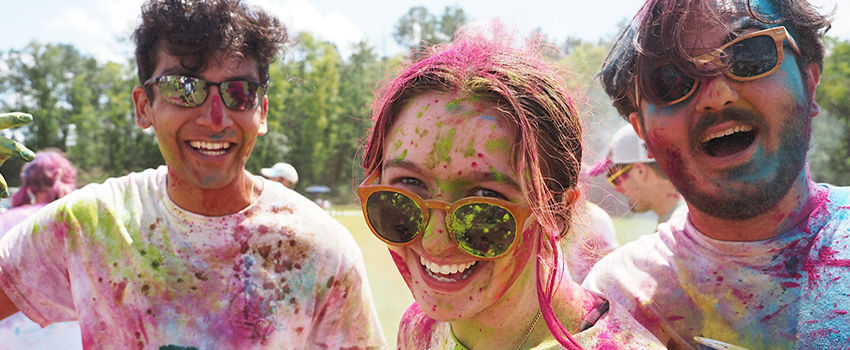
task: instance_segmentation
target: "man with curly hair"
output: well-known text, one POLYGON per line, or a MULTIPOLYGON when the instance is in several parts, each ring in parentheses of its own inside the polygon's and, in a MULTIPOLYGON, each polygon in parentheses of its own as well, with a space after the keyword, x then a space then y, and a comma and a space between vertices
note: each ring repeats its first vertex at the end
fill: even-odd
POLYGON ((150 0, 142 6, 141 23, 134 32, 140 86, 132 90, 137 124, 142 129, 153 127, 166 165, 91 185, 58 200, 6 234, 0 244, 0 318, 19 310, 42 326, 61 321, 79 320, 86 349, 295 349, 386 348, 367 280, 361 253, 348 231, 307 199, 279 184, 248 173, 244 167, 258 137, 266 132, 268 68, 287 40, 287 32, 278 20, 262 10, 246 6, 238 0, 150 0))

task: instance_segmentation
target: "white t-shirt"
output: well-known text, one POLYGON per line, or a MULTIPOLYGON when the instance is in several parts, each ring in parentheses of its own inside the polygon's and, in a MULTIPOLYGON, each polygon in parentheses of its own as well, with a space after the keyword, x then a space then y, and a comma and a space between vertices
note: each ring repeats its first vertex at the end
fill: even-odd
MULTIPOLYGON (((0 321, 0 350, 69 350, 82 349, 82 344, 80 328, 78 322, 59 322, 43 328, 30 320, 20 311, 0 321)), ((19 223, 46 205, 47 204, 33 204, 14 207, 0 214, 0 236, 19 223)))
POLYGON ((696 347, 693 337, 700 336, 751 349, 844 349, 850 342, 850 239, 850 209, 850 188, 821 185, 816 198, 820 202, 810 215, 793 229, 768 240, 753 242, 730 242, 711 239, 696 230, 685 215, 675 217, 659 226, 657 233, 645 236, 616 250, 597 263, 583 283, 586 288, 604 293, 622 304, 644 325, 672 349, 688 349, 683 343, 696 347))
POLYGON ((565 255, 565 261, 574 282, 581 283, 595 263, 620 245, 616 235, 614 223, 606 211, 593 203, 586 201, 584 205, 576 209, 570 232, 560 240, 560 245, 565 255))
MULTIPOLYGON (((620 305, 610 301, 608 311, 602 314, 591 327, 572 336, 574 340, 588 350, 607 350, 611 349, 624 350, 660 350, 664 349, 663 345, 647 330, 642 326, 620 305)), ((429 317, 419 308, 418 304, 413 303, 405 312, 401 319, 399 330, 398 349, 403 350, 468 350, 454 337, 449 322, 439 322, 429 317)), ((537 350, 556 350, 564 348, 553 337, 533 348, 537 350)), ((545 326, 545 322, 541 318, 539 326, 545 326)))
POLYGON ((0 286, 25 315, 41 325, 78 319, 85 349, 297 349, 382 348, 386 346, 368 285, 361 253, 347 230, 314 203, 277 183, 264 180, 264 189, 257 201, 238 213, 217 217, 202 216, 180 209, 167 197, 166 166, 88 186, 52 203, 6 234, 0 242, 0 286))

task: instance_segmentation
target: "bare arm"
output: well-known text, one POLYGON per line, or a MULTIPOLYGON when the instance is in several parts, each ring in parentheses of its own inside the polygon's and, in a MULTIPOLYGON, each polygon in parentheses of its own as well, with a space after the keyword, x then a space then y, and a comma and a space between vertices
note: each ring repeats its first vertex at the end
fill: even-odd
POLYGON ((10 300, 4 291, 0 287, 0 320, 4 319, 18 312, 19 310, 17 306, 10 300))

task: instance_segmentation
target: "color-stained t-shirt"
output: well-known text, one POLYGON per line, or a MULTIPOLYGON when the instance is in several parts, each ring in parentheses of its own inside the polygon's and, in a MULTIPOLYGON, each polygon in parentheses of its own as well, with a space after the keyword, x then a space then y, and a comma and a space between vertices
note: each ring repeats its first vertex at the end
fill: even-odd
POLYGON ((386 348, 371 295, 360 250, 347 230, 311 201, 275 182, 264 181, 264 189, 257 201, 238 213, 211 218, 180 209, 168 198, 166 184, 167 170, 164 166, 85 187, 52 203, 7 233, 0 242, 0 286, 25 315, 41 325, 77 319, 80 324, 85 349, 295 349, 386 348))
MULTIPOLYGON (((644 350, 665 349, 659 341, 647 330, 642 326, 620 305, 609 301, 608 311, 601 315, 592 327, 571 336, 587 350, 644 350)), ((418 304, 413 303, 405 312, 401 319, 399 328, 398 345, 399 350, 467 350, 467 348, 458 342, 454 335, 448 322, 439 322, 429 317, 419 308, 418 304)), ((536 350, 556 350, 564 348, 553 337, 532 348, 536 350)))
MULTIPOLYGON (((30 320, 20 311, 0 321, 0 350, 63 350, 82 349, 82 344, 80 328, 78 323, 72 321, 55 323, 45 328, 30 320)), ((0 237, 13 227, 46 205, 47 204, 34 204, 14 207, 0 214, 0 237)))
POLYGON ((586 201, 584 205, 576 209, 570 232, 559 241, 572 279, 580 284, 595 263, 620 245, 615 230, 614 223, 606 211, 593 203, 586 201))
POLYGON ((750 349, 845 349, 850 343, 850 266, 850 221, 848 217, 850 201, 850 188, 820 185, 816 199, 820 202, 809 216, 792 229, 774 238, 755 242, 731 242, 711 239, 696 230, 685 215, 676 217, 659 226, 657 233, 645 236, 616 250, 597 263, 583 283, 586 288, 604 293, 622 304, 644 325, 672 349, 688 349, 684 342, 696 348, 695 335, 750 349))

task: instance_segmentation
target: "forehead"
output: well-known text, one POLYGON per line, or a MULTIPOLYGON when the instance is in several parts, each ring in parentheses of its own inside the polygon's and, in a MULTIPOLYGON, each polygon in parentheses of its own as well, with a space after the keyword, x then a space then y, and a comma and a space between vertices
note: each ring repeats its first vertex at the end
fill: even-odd
POLYGON ((388 144, 385 151, 391 153, 402 148, 407 149, 411 152, 429 152, 460 153, 465 156, 468 152, 474 156, 495 152, 509 153, 512 147, 515 125, 491 103, 474 97, 443 93, 427 93, 418 96, 409 101, 396 118, 387 136, 388 144))

